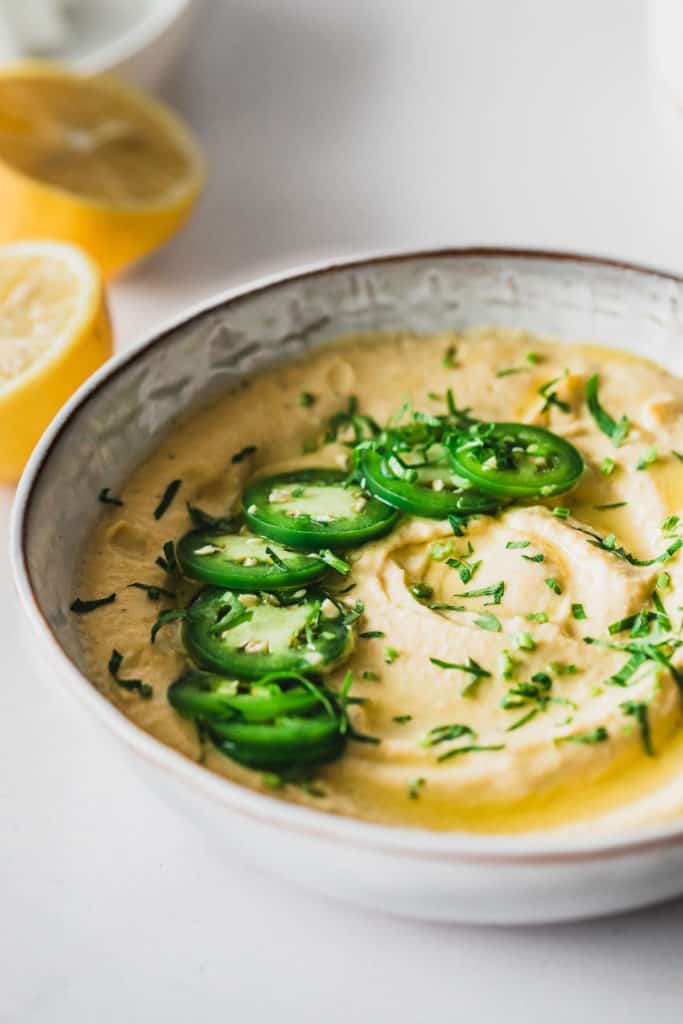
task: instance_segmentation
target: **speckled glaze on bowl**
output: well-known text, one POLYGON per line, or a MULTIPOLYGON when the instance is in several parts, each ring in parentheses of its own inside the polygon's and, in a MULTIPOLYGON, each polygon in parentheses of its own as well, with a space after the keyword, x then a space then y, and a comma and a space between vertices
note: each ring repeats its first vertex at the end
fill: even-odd
POLYGON ((492 837, 378 826, 292 805, 252 792, 214 775, 152 738, 129 721, 89 683, 69 608, 80 550, 99 510, 94 497, 104 485, 116 488, 178 415, 218 393, 233 390, 253 370, 284 361, 351 331, 405 328, 421 333, 485 324, 517 327, 567 340, 595 340, 652 357, 679 373, 683 372, 683 279, 652 270, 567 254, 476 249, 377 257, 343 265, 309 269, 224 295, 106 365, 79 390, 44 435, 23 476, 15 502, 11 545, 16 585, 50 684, 57 678, 80 699, 146 781, 229 849, 329 896, 424 919, 486 923, 524 923, 573 919, 633 908, 683 893, 683 823, 626 834, 579 833, 492 837))

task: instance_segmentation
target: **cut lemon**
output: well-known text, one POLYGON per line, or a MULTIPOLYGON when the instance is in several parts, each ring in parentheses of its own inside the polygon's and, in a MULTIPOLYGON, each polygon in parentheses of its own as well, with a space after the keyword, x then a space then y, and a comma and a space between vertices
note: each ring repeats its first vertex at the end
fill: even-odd
POLYGON ((204 183, 205 171, 201 150, 181 120, 162 104, 108 77, 84 77, 49 64, 26 63, 0 71, 0 243, 33 238, 49 238, 81 245, 96 261, 108 277, 156 248, 175 233, 188 216, 204 183))
POLYGON ((0 247, 0 482, 12 482, 18 478, 27 459, 46 426, 75 389, 112 354, 112 338, 101 275, 96 265, 84 252, 70 245, 48 242, 23 242, 0 247))

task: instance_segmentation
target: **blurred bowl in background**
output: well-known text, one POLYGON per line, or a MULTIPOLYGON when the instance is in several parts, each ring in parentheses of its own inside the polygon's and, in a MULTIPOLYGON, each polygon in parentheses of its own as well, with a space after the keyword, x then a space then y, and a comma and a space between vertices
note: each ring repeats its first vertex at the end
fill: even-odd
MULTIPOLYGON (((7 45, 0 50, 5 61, 37 56, 45 57, 85 73, 113 73, 142 88, 152 91, 158 89, 172 69, 188 37, 191 17, 198 5, 198 0, 88 0, 69 5, 65 11, 55 9, 52 13, 60 16, 62 33, 53 33, 53 40, 41 30, 45 27, 39 4, 35 7, 28 6, 18 19, 19 12, 5 13, 3 22, 18 20, 26 30, 27 43, 21 51, 12 54, 7 45), (31 47, 31 38, 36 40, 37 49, 31 47)), ((48 3, 45 14, 52 11, 48 3)))

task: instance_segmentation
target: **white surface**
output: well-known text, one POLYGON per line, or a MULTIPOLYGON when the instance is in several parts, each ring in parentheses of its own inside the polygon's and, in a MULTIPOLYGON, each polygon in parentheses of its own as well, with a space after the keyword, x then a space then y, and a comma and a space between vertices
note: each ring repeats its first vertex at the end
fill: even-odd
MULTIPOLYGON (((188 115, 209 148, 214 170, 208 195, 185 235, 114 288, 114 312, 122 347, 195 299, 260 271, 319 256, 382 248, 484 241, 587 249, 683 270, 680 185, 683 174, 683 120, 653 95, 648 77, 644 4, 635 0, 577 0, 570 4, 492 0, 288 0, 210 0, 169 97, 188 115)), ((2 659, 0 775, 0 1021, 4 1024, 183 1022, 212 1014, 251 1023, 385 1020, 390 1010, 396 1023, 462 1016, 484 1022, 598 1022, 680 1022, 683 975, 680 968, 683 903, 600 923, 512 931, 426 926, 359 913, 289 889, 239 863, 222 863, 188 826, 158 803, 86 729, 84 715, 36 680, 22 636, 2 552, 0 556, 0 635, 2 659)), ((0 492, 0 533, 5 533, 10 494, 0 492)))

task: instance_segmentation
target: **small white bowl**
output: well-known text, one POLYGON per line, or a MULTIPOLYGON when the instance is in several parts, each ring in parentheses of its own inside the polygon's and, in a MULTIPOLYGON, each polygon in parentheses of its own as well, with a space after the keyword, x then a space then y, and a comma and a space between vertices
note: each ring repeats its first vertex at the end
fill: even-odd
POLYGON ((151 737, 127 719, 88 680, 76 629, 68 612, 80 550, 98 514, 97 494, 104 485, 116 489, 177 415, 218 393, 237 388, 244 377, 269 364, 283 362, 344 333, 403 328, 419 333, 493 323, 569 340, 592 339, 644 354, 680 372, 683 358, 683 279, 643 268, 571 255, 479 249, 382 257, 263 280, 242 291, 226 293, 136 348, 113 359, 90 379, 60 413, 41 440, 21 480, 14 507, 11 545, 15 583, 51 686, 57 679, 89 709, 92 721, 118 740, 122 754, 146 782, 231 850, 318 891, 367 906, 426 919, 486 923, 546 922, 599 915, 641 906, 683 893, 683 823, 611 834, 586 827, 571 833, 485 836, 379 826, 289 804, 218 777, 151 737))
POLYGON ((176 61, 188 37, 191 16, 199 0, 86 0, 76 10, 73 20, 73 33, 61 51, 44 55, 51 60, 62 62, 86 73, 113 73, 142 88, 154 90, 160 86, 176 61))

